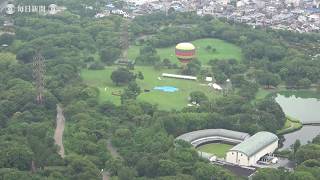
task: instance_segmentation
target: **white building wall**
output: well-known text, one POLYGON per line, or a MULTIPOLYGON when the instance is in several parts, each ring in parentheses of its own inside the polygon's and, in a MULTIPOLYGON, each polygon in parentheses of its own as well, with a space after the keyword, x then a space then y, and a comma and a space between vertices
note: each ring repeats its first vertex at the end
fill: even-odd
POLYGON ((255 165, 258 160, 262 157, 267 154, 272 154, 278 147, 278 141, 276 141, 271 144, 267 146, 261 150, 257 153, 249 157, 241 152, 235 151, 231 151, 227 152, 226 159, 227 162, 243 166, 251 166, 255 165))
POLYGON ((241 166, 249 166, 248 163, 249 165, 249 160, 250 160, 248 156, 247 155, 240 152, 238 152, 238 155, 237 164, 241 166))
POLYGON ((235 151, 228 151, 226 155, 226 161, 230 163, 237 164, 236 160, 237 158, 237 152, 235 151))

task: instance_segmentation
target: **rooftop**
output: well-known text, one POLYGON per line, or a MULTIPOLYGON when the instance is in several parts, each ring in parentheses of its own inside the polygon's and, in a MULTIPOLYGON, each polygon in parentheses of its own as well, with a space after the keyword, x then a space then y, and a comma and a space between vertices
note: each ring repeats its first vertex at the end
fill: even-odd
POLYGON ((265 147, 278 140, 278 137, 274 134, 269 132, 263 131, 261 132, 259 132, 247 139, 246 140, 230 149, 230 151, 236 151, 241 152, 247 155, 247 156, 251 156, 255 154, 265 147))
POLYGON ((218 136, 230 138, 232 139, 243 140, 249 137, 250 135, 247 133, 239 132, 230 130, 222 129, 203 129, 205 130, 200 130, 191 132, 184 134, 183 134, 176 138, 177 139, 181 139, 183 140, 191 143, 191 142, 196 140, 202 138, 213 136, 218 136))

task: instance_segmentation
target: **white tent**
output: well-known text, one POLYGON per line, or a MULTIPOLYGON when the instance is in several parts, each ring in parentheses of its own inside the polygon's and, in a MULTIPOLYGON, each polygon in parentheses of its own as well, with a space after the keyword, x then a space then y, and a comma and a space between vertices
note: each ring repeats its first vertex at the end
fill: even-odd
POLYGON ((219 85, 215 83, 209 83, 208 86, 211 87, 212 87, 217 90, 222 90, 222 87, 219 85))

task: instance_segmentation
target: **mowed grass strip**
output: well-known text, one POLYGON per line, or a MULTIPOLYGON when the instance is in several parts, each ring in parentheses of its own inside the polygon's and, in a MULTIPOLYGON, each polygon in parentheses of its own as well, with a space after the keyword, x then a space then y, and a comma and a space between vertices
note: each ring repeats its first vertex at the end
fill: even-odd
POLYGON ((208 153, 213 154, 220 158, 224 158, 229 149, 230 149, 235 145, 231 145, 222 143, 213 143, 209 144, 206 144, 197 148, 198 151, 200 151, 208 153))
MULTIPOLYGON (((203 65, 207 65, 208 63, 211 59, 235 59, 239 61, 242 60, 242 54, 241 49, 237 46, 235 45, 222 40, 210 38, 205 38, 207 39, 200 39, 190 42, 195 45, 196 49, 196 55, 197 59, 201 61, 203 65), (209 51, 211 50, 206 50, 207 45, 217 50, 215 52, 209 51)), ((172 47, 162 48, 157 48, 157 52, 161 59, 167 58, 173 63, 175 63, 179 65, 179 62, 175 56, 175 46, 170 46, 172 47)), ((139 54, 140 48, 143 46, 131 46, 128 52, 128 56, 129 58, 134 60, 139 54)))
MULTIPOLYGON (((140 87, 142 92, 137 99, 148 102, 154 104, 158 104, 159 108, 167 110, 174 109, 181 109, 187 106, 189 94, 193 91, 202 91, 211 99, 221 96, 221 93, 217 92, 211 88, 205 85, 201 85, 200 82, 194 81, 177 79, 169 78, 165 78, 161 77, 161 73, 176 73, 177 70, 169 69, 164 69, 157 72, 153 67, 147 66, 136 66, 134 72, 136 73, 140 71, 144 74, 144 80, 137 80, 137 82, 140 87), (179 89, 177 92, 164 92, 157 90, 152 89, 157 86, 173 86, 179 89), (150 92, 144 92, 144 90, 150 90, 150 92)), ((91 86, 99 88, 100 92, 99 98, 100 102, 106 101, 110 101, 116 104, 120 104, 120 97, 112 95, 112 92, 122 91, 126 86, 116 86, 112 81, 110 77, 113 70, 117 69, 116 65, 111 67, 107 67, 103 70, 82 70, 81 75, 85 83, 91 86)))

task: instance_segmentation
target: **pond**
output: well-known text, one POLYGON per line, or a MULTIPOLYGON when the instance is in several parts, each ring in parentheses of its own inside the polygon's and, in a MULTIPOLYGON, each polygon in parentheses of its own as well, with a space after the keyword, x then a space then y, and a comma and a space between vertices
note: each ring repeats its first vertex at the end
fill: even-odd
MULTIPOLYGON (((320 93, 310 92, 302 91, 304 92, 294 91, 288 91, 284 92, 278 93, 275 99, 279 104, 282 108, 285 114, 295 119, 299 119, 303 124, 311 124, 316 123, 320 124, 320 93)), ((301 142, 301 144, 305 144, 309 141, 311 141, 314 137, 320 133, 320 126, 314 125, 316 126, 311 126, 307 125, 309 126, 305 126, 299 130, 292 133, 286 134, 284 136, 285 140, 283 143, 282 149, 290 148, 290 147, 298 138, 301 142)))
POLYGON ((287 92, 283 93, 277 94, 277 97, 275 99, 280 105, 282 108, 285 114, 291 117, 298 119, 304 124, 320 123, 320 99, 317 97, 314 98, 305 96, 299 96, 294 93, 296 92, 287 92))
POLYGON ((312 139, 320 133, 320 126, 314 126, 304 125, 300 130, 287 134, 284 135, 285 140, 283 143, 283 147, 280 149, 286 149, 290 148, 291 145, 298 139, 300 140, 301 144, 306 144, 309 142, 307 141, 312 141, 312 139))

